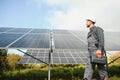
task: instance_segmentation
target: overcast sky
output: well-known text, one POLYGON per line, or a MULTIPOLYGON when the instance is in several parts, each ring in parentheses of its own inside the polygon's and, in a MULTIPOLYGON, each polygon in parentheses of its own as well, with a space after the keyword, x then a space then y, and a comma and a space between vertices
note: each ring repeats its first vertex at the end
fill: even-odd
POLYGON ((101 27, 105 29, 103 30, 110 31, 120 31, 120 0, 0 0, 0 26, 3 27, 23 27, 36 28, 40 28, 59 29, 86 30, 85 22, 86 18, 91 17, 97 18, 96 19, 97 22, 96 25, 101 27))

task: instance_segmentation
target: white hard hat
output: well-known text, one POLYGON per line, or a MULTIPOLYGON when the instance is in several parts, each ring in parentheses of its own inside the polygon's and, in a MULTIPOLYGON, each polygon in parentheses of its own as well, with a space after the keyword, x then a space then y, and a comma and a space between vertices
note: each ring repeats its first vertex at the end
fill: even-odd
POLYGON ((92 17, 88 18, 85 20, 89 20, 95 23, 96 23, 96 19, 92 17))

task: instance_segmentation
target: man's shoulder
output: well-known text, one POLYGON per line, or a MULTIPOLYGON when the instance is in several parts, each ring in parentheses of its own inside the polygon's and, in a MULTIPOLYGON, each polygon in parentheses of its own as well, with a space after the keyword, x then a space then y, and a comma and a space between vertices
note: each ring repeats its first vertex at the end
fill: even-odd
POLYGON ((96 26, 96 30, 104 31, 103 28, 102 28, 98 26, 96 26))

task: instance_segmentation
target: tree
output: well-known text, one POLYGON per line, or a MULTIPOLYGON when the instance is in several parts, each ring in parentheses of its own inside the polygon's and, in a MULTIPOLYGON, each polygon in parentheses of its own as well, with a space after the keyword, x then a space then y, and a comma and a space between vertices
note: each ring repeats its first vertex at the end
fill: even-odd
POLYGON ((0 73, 2 73, 7 70, 8 65, 7 58, 7 49, 0 49, 0 73))
POLYGON ((7 58, 8 60, 8 62, 10 69, 14 69, 13 70, 21 66, 18 65, 18 63, 21 58, 21 56, 16 54, 8 54, 7 58))

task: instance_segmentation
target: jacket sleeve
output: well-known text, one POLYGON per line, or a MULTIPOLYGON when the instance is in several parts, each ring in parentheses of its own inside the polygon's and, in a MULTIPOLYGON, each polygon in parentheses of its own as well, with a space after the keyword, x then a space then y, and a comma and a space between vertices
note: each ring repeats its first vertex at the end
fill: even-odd
POLYGON ((101 50, 101 52, 103 48, 104 50, 104 32, 102 28, 98 27, 97 27, 98 39, 98 50, 101 50))

